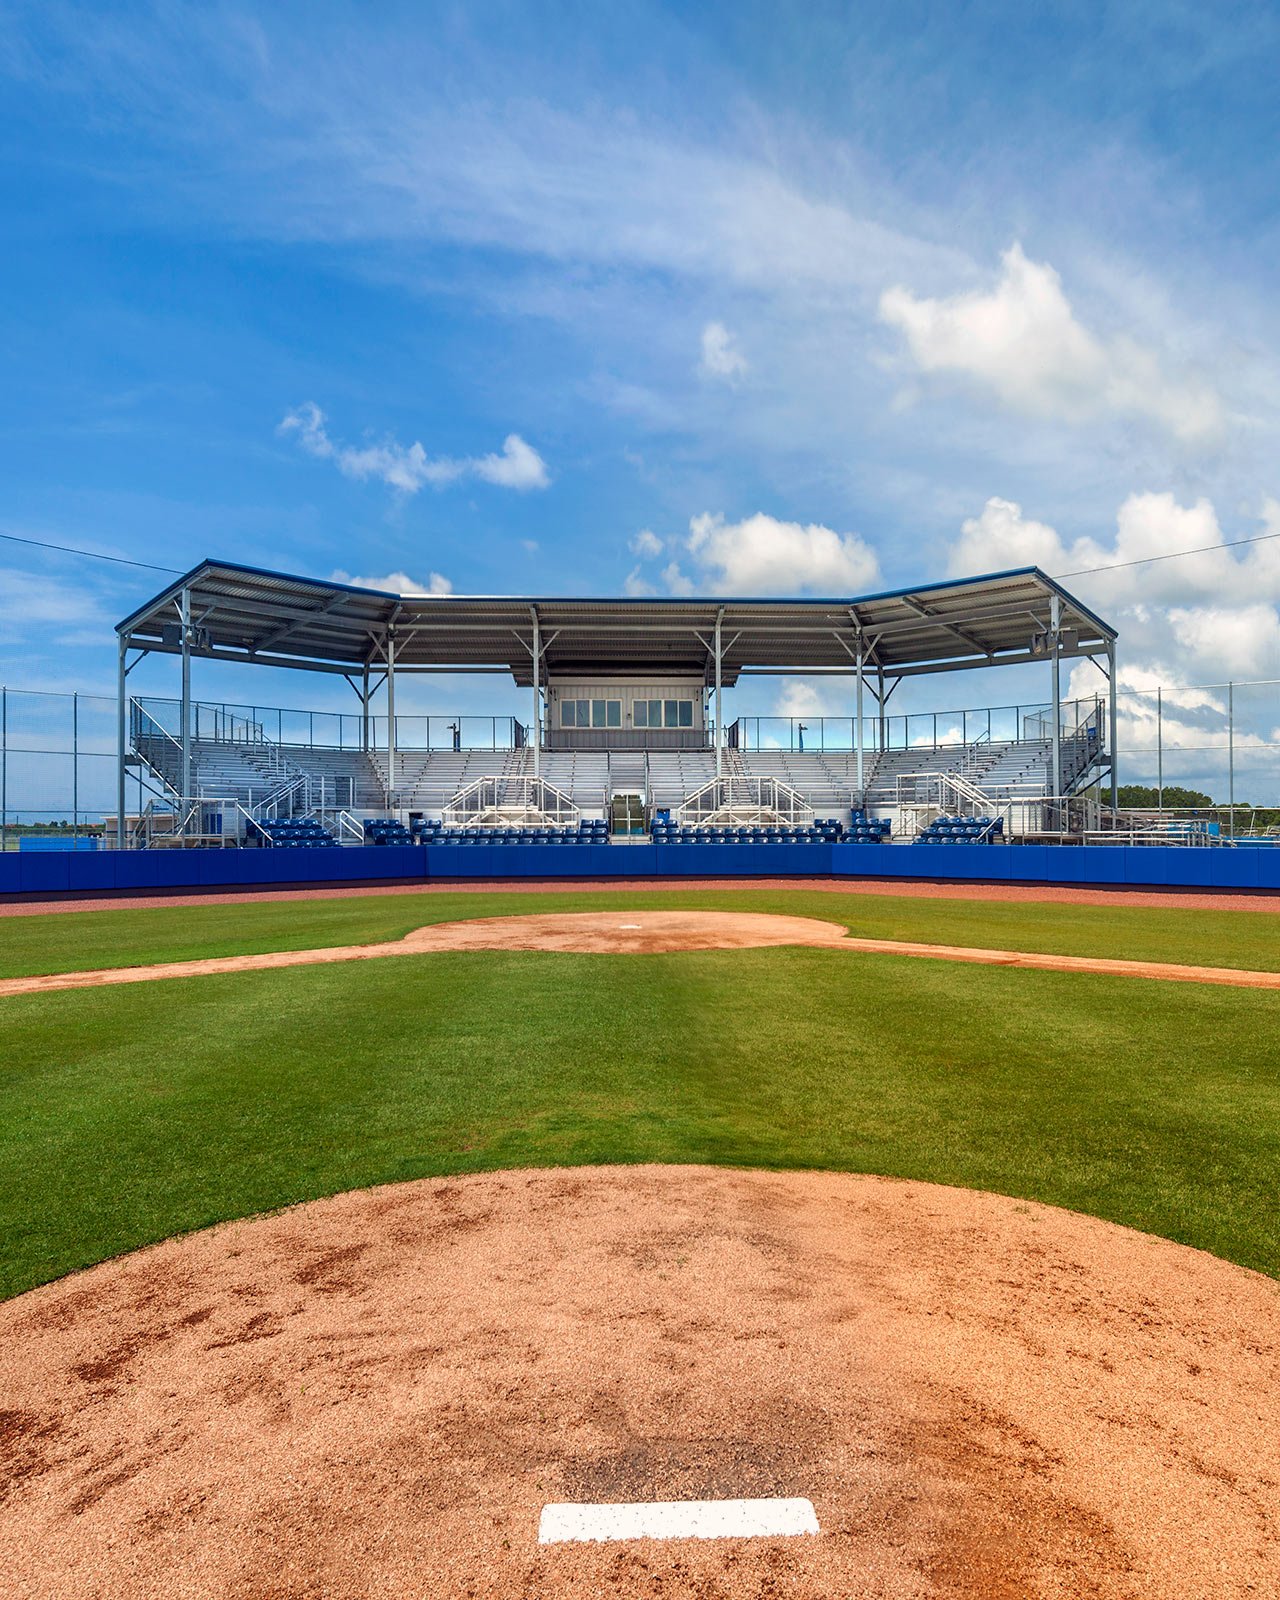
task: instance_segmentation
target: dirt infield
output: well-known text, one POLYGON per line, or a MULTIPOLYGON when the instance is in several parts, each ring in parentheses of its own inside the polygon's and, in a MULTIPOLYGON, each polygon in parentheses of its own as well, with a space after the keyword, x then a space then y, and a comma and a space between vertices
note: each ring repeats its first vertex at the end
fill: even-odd
POLYGON ((642 910, 599 913, 565 913, 462 920, 431 924, 392 942, 195 959, 176 962, 0 979, 0 999, 33 993, 453 951, 525 951, 626 954, 796 946, 1040 970, 1280 990, 1280 973, 851 937, 841 925, 818 919, 746 913, 642 910))
POLYGON ((1205 891, 1142 890, 1125 887, 1079 888, 1057 885, 945 882, 940 880, 777 878, 592 879, 588 880, 554 879, 536 881, 468 880, 346 886, 279 888, 187 894, 105 894, 95 897, 26 898, 10 896, 0 902, 0 916, 67 914, 90 910, 133 909, 416 894, 524 894, 707 890, 730 891, 785 890, 856 895, 997 902, 1102 905, 1280 913, 1280 895, 1205 891))
POLYGON ((966 1191, 864 1177, 647 1167, 513 1173, 421 1182, 338 1197, 168 1242, 19 1297, 0 1309, 0 1532, 7 1594, 21 1600, 318 1597, 334 1600, 644 1597, 955 1600, 1211 1600, 1275 1594, 1280 1550, 1275 1394, 1280 1383, 1280 1284, 1201 1253, 1069 1212, 966 1191), (538 1547, 535 1530, 544 1503, 776 1495, 811 1498, 823 1532, 799 1539, 538 1547))

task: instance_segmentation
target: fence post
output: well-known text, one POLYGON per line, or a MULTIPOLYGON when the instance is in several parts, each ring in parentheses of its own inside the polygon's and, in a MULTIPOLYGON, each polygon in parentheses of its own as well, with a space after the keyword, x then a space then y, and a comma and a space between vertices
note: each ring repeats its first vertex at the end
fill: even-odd
POLYGON ((1163 754, 1162 731, 1162 686, 1157 686, 1157 776, 1158 810, 1163 811, 1163 754))
POLYGON ((1234 766, 1234 682, 1228 682, 1228 741, 1229 777, 1230 836, 1234 839, 1235 829, 1234 766))
POLYGON ((73 691, 72 698, 72 759, 73 763, 72 778, 73 822, 73 849, 78 843, 78 816, 79 812, 78 797, 78 691, 73 691))

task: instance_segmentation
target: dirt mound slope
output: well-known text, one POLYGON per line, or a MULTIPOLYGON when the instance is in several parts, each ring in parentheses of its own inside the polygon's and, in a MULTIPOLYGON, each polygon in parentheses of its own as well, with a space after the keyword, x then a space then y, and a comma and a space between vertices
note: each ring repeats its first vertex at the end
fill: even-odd
POLYGON ((45 1597, 361 1597, 793 1597, 1203 1599, 1274 1593, 1280 1558, 1275 1396, 1280 1388, 1280 1285, 1198 1252, 1063 1211, 967 1191, 855 1176, 652 1167, 504 1173, 355 1193, 166 1242, 0 1306, 0 1531, 7 1595, 45 1597), (799 1539, 538 1547, 537 1517, 546 1502, 776 1496, 812 1498, 823 1532, 799 1539))

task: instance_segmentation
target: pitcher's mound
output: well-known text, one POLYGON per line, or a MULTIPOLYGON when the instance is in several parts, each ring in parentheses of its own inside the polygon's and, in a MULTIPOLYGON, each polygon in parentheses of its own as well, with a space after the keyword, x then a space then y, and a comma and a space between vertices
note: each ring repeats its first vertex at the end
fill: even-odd
POLYGON ((817 919, 779 915, 702 911, 657 911, 647 910, 511 916, 442 923, 418 929, 403 942, 415 950, 506 950, 599 953, 628 953, 753 948, 785 945, 826 946, 847 942, 845 926, 817 919))
POLYGON ((589 1597, 1032 1600, 1206 1600, 1274 1594, 1280 1554, 1276 1451, 1280 1285, 1186 1248, 1062 1211, 964 1191, 859 1177, 650 1167, 510 1173, 355 1193, 165 1243, 9 1302, 0 1320, 0 1532, 6 1596, 330 1600, 584 1600, 589 1597), (797 1538, 538 1546, 538 1519, 545 1504, 772 1497, 811 1499, 822 1532, 797 1538))

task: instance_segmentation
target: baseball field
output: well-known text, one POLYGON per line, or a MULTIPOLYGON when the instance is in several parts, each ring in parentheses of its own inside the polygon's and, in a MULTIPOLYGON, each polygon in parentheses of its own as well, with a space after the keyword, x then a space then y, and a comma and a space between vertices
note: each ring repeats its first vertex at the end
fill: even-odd
POLYGON ((0 994, 0 1232, 4 1386, 0 1521, 21 1544, 16 1594, 1230 1595, 1260 1592, 1280 1553, 1274 1398, 1280 1367, 1280 986, 1193 973, 1280 974, 1280 913, 1275 906, 952 897, 727 887, 317 895, 197 904, 15 907, 0 922, 0 981, 95 972, 94 982, 0 994), (810 1496, 824 1531, 817 1538, 540 1548, 536 1510, 551 1501, 688 1498, 690 1492, 810 1496), (253 964, 289 951, 325 954, 299 965, 253 964), (1018 964, 1011 956, 1069 958, 1064 970, 1018 964))

